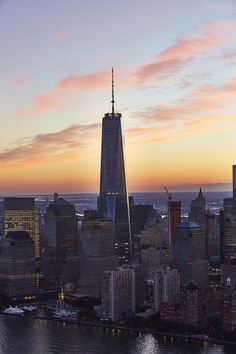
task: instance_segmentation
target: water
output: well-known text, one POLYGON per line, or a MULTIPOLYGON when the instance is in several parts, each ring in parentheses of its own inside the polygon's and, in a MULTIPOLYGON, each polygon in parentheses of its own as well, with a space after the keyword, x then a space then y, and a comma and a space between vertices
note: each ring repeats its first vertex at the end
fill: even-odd
POLYGON ((235 348, 231 347, 226 347, 212 344, 204 345, 199 343, 190 345, 176 341, 172 343, 158 340, 152 334, 146 334, 139 336, 136 334, 113 333, 111 329, 107 330, 93 327, 84 327, 74 324, 69 324, 45 320, 36 319, 29 315, 20 316, 0 315, 0 353, 7 354, 47 354, 51 353, 62 354, 141 354, 231 354, 235 353, 235 348))

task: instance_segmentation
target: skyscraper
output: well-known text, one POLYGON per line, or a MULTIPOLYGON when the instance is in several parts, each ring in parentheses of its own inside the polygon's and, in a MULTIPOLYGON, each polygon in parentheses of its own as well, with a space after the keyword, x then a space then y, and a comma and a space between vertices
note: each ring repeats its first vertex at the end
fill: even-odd
POLYGON ((36 265, 39 265, 40 257, 40 211, 36 208, 35 203, 35 199, 26 197, 9 197, 4 199, 4 233, 6 236, 8 232, 13 231, 27 231, 34 242, 35 252, 36 265))
POLYGON ((75 207, 70 203, 62 198, 59 198, 50 203, 46 211, 45 220, 45 224, 42 243, 43 243, 42 262, 44 281, 44 287, 47 289, 56 289, 60 286, 64 286, 64 290, 72 290, 77 285, 78 277, 78 218, 75 211, 75 207))
POLYGON ((136 278, 135 269, 129 266, 124 265, 124 266, 117 268, 117 270, 104 272, 102 278, 102 317, 114 321, 121 321, 135 313, 136 309, 136 278))
POLYGON ((11 231, 1 240, 0 267, 0 296, 9 300, 24 300, 35 299, 37 294, 36 281, 35 252, 34 243, 28 232, 22 231, 11 231))
POLYGON ((84 219, 82 222, 81 228, 79 232, 79 288, 82 293, 92 297, 101 297, 101 280, 103 272, 107 271, 111 271, 117 268, 118 264, 118 258, 115 254, 114 229, 112 221, 104 216, 93 210, 88 210, 84 212, 84 219))
POLYGON ((220 214, 220 232, 221 252, 222 274, 222 282, 226 284, 227 278, 230 278, 232 286, 236 286, 236 165, 233 166, 233 198, 224 198, 224 207, 220 214))
POLYGON ((205 234, 197 223, 193 222, 183 222, 178 225, 174 236, 172 245, 173 255, 173 262, 174 268, 178 269, 180 273, 182 279, 186 284, 192 281, 200 287, 207 288, 208 286, 208 262, 206 257, 206 253, 205 234))
POLYGON ((119 255, 119 261, 121 265, 129 260, 131 253, 131 234, 130 219, 129 202, 127 193, 124 158, 123 143, 121 121, 122 113, 115 113, 113 69, 112 70, 112 113, 106 113, 102 122, 102 136, 101 159, 100 184, 100 194, 98 200, 98 210, 112 220, 115 230, 115 238, 117 254, 119 255))

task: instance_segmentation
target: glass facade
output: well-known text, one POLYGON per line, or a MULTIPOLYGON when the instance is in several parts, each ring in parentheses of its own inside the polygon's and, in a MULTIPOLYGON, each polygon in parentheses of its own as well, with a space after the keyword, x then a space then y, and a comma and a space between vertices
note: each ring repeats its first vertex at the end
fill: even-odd
POLYGON ((131 237, 130 222, 129 203, 127 194, 124 159, 123 143, 121 121, 121 113, 106 113, 103 119, 102 128, 102 142, 101 161, 100 184, 100 195, 98 199, 98 210, 112 220, 115 230, 116 249, 119 256, 119 260, 120 264, 127 262, 129 260, 131 251, 131 237))

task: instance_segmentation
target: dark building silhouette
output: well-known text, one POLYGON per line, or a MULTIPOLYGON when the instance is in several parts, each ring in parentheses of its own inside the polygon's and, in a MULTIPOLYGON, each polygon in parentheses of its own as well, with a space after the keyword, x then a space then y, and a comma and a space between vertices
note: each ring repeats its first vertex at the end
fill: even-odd
POLYGON ((80 292, 91 297, 101 297, 101 282, 103 271, 111 271, 117 268, 118 264, 118 257, 115 253, 115 238, 113 224, 111 220, 104 216, 93 210, 84 211, 84 218, 79 234, 79 288, 80 292))
POLYGON ((201 189, 200 189, 199 193, 196 199, 191 202, 190 220, 199 224, 204 232, 206 231, 206 201, 201 189))
POLYGON ((58 289, 59 286, 63 286, 65 291, 73 289, 77 285, 78 279, 78 219, 75 211, 75 207, 70 203, 62 198, 58 198, 49 205, 46 211, 44 232, 43 237, 43 251, 42 255, 43 265, 43 279, 45 289, 58 289))
POLYGON ((232 169, 233 167, 233 198, 236 199, 236 165, 233 165, 232 169))
POLYGON ((115 230, 115 237, 117 253, 119 256, 119 260, 120 264, 127 262, 130 258, 131 252, 131 231, 130 220, 129 201, 127 192, 125 170, 123 144, 121 121, 122 114, 118 113, 115 113, 114 106, 115 102, 114 99, 113 70, 112 72, 112 113, 106 113, 102 122, 102 137, 101 160, 100 183, 100 194, 98 200, 98 210, 112 220, 115 230))
POLYGON ((223 209, 220 213, 220 249, 221 253, 222 273, 222 282, 226 285, 228 277, 229 278, 233 287, 236 285, 236 197, 235 193, 236 171, 236 164, 233 167, 233 198, 225 198, 223 202, 223 209))
POLYGON ((8 301, 25 300, 35 299, 37 293, 36 284, 36 270, 34 252, 34 242, 28 232, 20 231, 11 231, 1 240, 0 267, 0 296, 8 301))
POLYGON ((181 222, 181 202, 179 201, 169 200, 168 203, 168 232, 169 244, 171 244, 176 230, 177 225, 181 222))
POLYGON ((39 209, 35 205, 35 199, 27 197, 9 197, 4 199, 4 233, 6 236, 8 232, 13 231, 27 231, 34 242, 35 252, 35 257, 37 266, 39 266, 40 258, 40 244, 41 240, 40 233, 40 213, 39 209))
POLYGON ((145 204, 138 204, 133 206, 133 233, 135 234, 139 234, 144 230, 146 222, 147 222, 148 218, 151 214, 155 212, 153 205, 145 204))
POLYGON ((206 252, 205 235, 198 224, 194 222, 182 222, 177 228, 174 236, 172 245, 173 257, 173 263, 175 268, 179 270, 182 279, 186 284, 189 282, 194 282, 198 287, 208 288, 208 262, 206 256, 206 252))

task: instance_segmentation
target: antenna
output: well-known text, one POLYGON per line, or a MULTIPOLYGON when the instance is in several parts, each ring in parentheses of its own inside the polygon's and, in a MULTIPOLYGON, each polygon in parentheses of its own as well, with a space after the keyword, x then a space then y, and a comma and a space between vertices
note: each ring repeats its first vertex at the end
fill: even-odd
POLYGON ((114 71, 112 67, 112 98, 111 102, 112 106, 112 116, 113 118, 115 113, 114 110, 114 106, 115 102, 114 95, 114 71))

